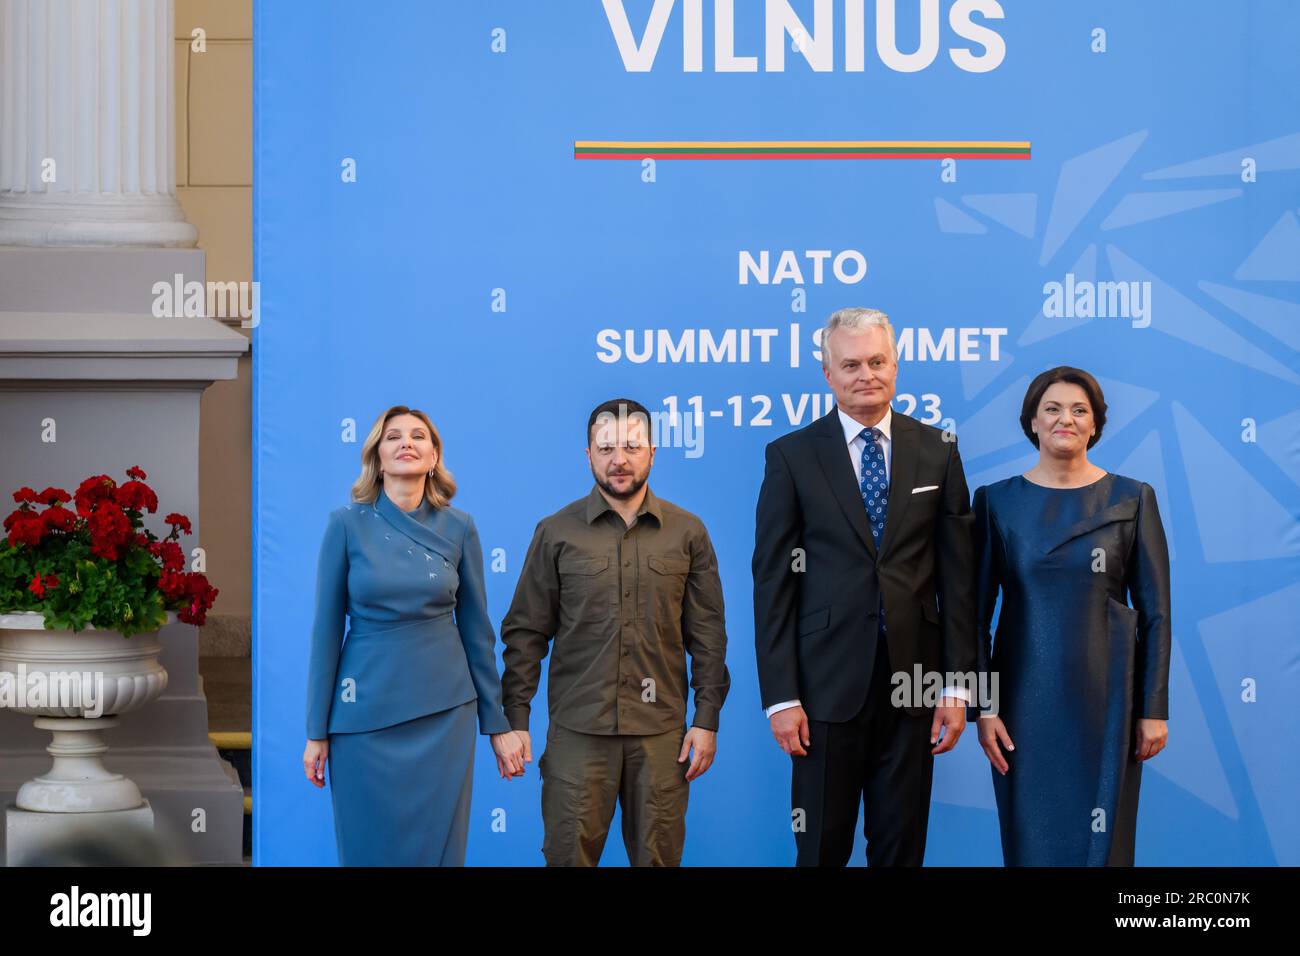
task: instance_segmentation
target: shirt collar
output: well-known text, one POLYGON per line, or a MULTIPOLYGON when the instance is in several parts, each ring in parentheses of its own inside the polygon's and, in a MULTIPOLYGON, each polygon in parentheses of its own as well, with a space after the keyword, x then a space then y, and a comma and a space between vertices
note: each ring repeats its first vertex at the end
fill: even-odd
MULTIPOLYGON (((594 484, 587 498, 585 514, 586 522, 590 524, 607 511, 613 510, 602 494, 598 485, 594 484)), ((662 524, 662 513, 659 501, 647 485, 645 497, 637 512, 638 519, 645 514, 651 514, 661 526, 662 524)))
MULTIPOLYGON (((861 423, 855 420, 837 405, 837 410, 845 438, 845 443, 849 444, 860 435, 864 427, 861 423)), ((886 440, 891 440, 892 406, 887 408, 883 417, 874 427, 878 429, 886 440)))

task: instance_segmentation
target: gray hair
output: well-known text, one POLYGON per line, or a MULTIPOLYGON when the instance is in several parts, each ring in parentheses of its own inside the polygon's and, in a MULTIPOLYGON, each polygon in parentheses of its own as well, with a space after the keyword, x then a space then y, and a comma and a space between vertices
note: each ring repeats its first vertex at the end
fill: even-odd
POLYGON ((822 364, 824 369, 829 367, 829 336, 836 328, 842 328, 855 334, 861 334, 867 327, 878 326, 885 328, 894 362, 898 362, 898 352, 895 333, 887 315, 881 311, 873 309, 853 307, 838 310, 831 314, 823 329, 821 339, 822 364))

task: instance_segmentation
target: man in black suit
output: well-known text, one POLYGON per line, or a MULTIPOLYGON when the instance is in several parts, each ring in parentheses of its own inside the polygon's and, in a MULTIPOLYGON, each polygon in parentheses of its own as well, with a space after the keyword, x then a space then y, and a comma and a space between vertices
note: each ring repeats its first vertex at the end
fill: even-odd
POLYGON ((898 369, 895 334, 883 312, 844 308, 831 316, 821 336, 823 369, 838 406, 812 424, 767 444, 765 473, 757 506, 753 564, 756 649, 762 702, 778 744, 792 757, 792 822, 799 866, 844 866, 851 856, 860 801, 863 805, 868 865, 922 865, 924 854, 934 755, 951 750, 962 732, 972 685, 949 677, 975 673, 974 564, 969 494, 954 436, 891 409, 898 369), (926 681, 934 681, 930 700, 916 696, 917 664, 926 681))

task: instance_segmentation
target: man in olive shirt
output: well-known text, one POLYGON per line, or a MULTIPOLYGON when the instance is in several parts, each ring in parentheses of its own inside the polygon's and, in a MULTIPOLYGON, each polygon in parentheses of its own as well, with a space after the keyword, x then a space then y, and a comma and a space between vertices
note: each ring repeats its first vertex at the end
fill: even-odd
POLYGON ((550 640, 555 638, 549 673, 549 731, 541 760, 544 854, 548 865, 597 865, 617 801, 621 805, 625 846, 631 865, 679 865, 684 843, 688 782, 707 771, 714 757, 719 713, 729 687, 722 592, 714 550, 704 525, 696 516, 654 495, 646 484, 654 457, 649 414, 640 403, 618 398, 598 406, 588 419, 587 455, 595 481, 592 491, 538 523, 502 631, 504 649, 503 704, 510 726, 523 737, 526 760, 531 760, 528 716, 550 640), (695 695, 694 725, 686 729, 687 653, 691 656, 690 683, 695 695))

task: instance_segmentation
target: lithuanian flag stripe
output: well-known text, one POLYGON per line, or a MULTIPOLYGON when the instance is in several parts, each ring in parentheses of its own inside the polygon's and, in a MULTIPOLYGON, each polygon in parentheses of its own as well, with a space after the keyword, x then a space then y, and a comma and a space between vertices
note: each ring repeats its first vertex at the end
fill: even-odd
POLYGON ((574 159, 628 160, 633 159, 926 159, 944 158, 967 159, 1030 159, 1031 143, 1024 141, 575 141, 574 159))

